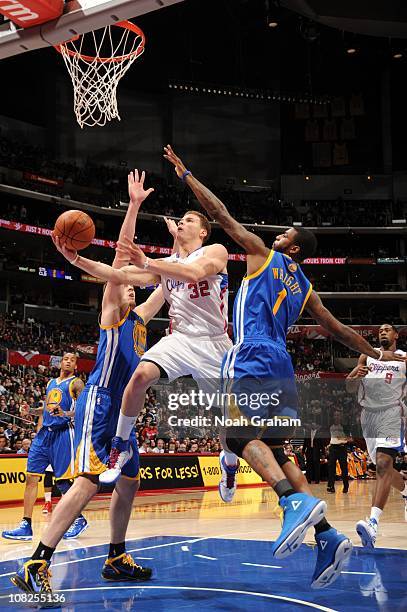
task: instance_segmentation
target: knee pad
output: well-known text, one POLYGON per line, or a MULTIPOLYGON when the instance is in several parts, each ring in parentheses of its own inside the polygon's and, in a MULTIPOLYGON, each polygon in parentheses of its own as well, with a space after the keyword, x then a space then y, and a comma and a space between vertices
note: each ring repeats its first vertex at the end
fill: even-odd
POLYGON ((376 460, 377 458, 377 452, 385 454, 393 458, 394 459, 398 453, 398 452, 396 449, 383 447, 377 447, 376 450, 376 460))
POLYGON ((57 486, 62 495, 66 494, 68 490, 69 490, 73 483, 73 481, 68 479, 62 479, 57 481, 57 486))
POLYGON ((277 462, 280 467, 284 465, 286 463, 290 461, 290 460, 285 453, 283 447, 273 447, 270 445, 268 445, 274 456, 277 462))
POLYGON ((53 485, 53 472, 46 471, 44 477, 44 488, 48 488, 52 489, 53 485))
POLYGON ((244 438, 229 438, 227 435, 226 440, 227 446, 231 452, 235 453, 235 454, 241 458, 243 458, 243 453, 244 449, 246 446, 251 440, 252 439, 244 438))

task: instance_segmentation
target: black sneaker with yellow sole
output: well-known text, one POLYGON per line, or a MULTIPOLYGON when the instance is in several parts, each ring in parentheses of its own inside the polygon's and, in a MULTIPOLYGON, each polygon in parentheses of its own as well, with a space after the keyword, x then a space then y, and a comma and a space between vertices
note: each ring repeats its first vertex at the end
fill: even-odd
POLYGON ((51 575, 49 568, 49 562, 45 560, 30 560, 25 562, 15 575, 10 578, 11 582, 19 589, 25 593, 34 594, 34 603, 37 603, 41 608, 50 607, 56 607, 58 596, 53 594, 49 580, 51 575))
POLYGON ((103 579, 110 581, 145 581, 150 579, 152 575, 152 569, 141 566, 135 563, 131 555, 127 553, 124 553, 116 557, 106 559, 101 575, 103 579))

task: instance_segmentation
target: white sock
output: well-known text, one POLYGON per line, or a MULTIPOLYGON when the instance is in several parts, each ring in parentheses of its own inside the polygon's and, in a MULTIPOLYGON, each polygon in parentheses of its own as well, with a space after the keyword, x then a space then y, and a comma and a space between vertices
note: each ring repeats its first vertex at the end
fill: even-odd
POLYGON ((116 437, 117 435, 127 442, 133 429, 136 421, 137 416, 131 416, 129 417, 120 412, 116 433, 116 437))
POLYGON ((372 507, 371 510, 370 518, 373 519, 375 519, 378 524, 380 519, 380 518, 383 512, 384 511, 377 507, 372 507))
POLYGON ((47 503, 51 502, 51 498, 52 492, 44 492, 45 502, 47 503))
POLYGON ((238 458, 237 455, 228 451, 224 450, 224 454, 226 465, 232 467, 236 466, 238 462, 238 458))

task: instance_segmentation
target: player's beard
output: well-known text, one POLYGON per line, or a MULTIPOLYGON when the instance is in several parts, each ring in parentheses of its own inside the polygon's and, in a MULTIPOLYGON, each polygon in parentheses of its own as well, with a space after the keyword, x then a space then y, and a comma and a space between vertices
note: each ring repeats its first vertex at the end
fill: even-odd
POLYGON ((389 348, 390 344, 389 340, 387 339, 382 339, 380 342, 381 346, 386 350, 389 348))

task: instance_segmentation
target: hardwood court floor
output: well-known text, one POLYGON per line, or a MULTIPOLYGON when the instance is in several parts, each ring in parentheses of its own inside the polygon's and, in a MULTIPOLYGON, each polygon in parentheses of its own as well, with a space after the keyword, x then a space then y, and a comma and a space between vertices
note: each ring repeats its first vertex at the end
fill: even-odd
MULTIPOLYGON (((161 494, 140 494, 135 500, 128 532, 128 539, 154 535, 170 535, 219 536, 226 538, 274 540, 280 530, 280 510, 275 493, 268 487, 239 488, 232 504, 224 504, 216 491, 183 491, 161 494)), ((342 484, 336 482, 336 494, 326 493, 326 484, 312 485, 313 494, 326 500, 328 505, 327 519, 339 530, 351 538, 356 546, 360 543, 355 530, 355 523, 370 514, 371 497, 374 481, 351 481, 348 494, 342 494, 342 484)), ((377 547, 407 549, 407 525, 404 514, 404 505, 400 495, 392 489, 386 509, 382 516, 377 547)), ((109 496, 92 500, 84 513, 89 522, 90 526, 80 539, 67 543, 62 541, 58 550, 104 543, 109 541, 109 496)), ((28 554, 51 518, 41 513, 42 503, 35 507, 33 518, 34 542, 16 542, 0 539, 0 561, 28 554)), ((22 506, 0 508, 0 530, 15 528, 22 517, 22 506)), ((305 542, 313 542, 313 533, 310 529, 305 542)))
MULTIPOLYGON (((348 564, 334 585, 320 591, 309 588, 316 559, 316 550, 311 546, 303 545, 294 555, 279 561, 271 557, 269 541, 274 539, 279 530, 279 509, 275 494, 267 488, 240 488, 232 504, 226 505, 219 499, 217 491, 188 491, 166 494, 139 496, 135 503, 128 535, 128 549, 139 563, 152 566, 154 572, 152 581, 140 584, 107 584, 100 577, 109 539, 108 498, 100 498, 90 503, 85 513, 91 525, 79 540, 61 543, 52 561, 53 588, 67 599, 63 609, 72 612, 112 610, 142 610, 158 606, 166 612, 196 610, 214 612, 229 610, 236 612, 276 610, 289 612, 311 608, 328 612, 381 611, 401 612, 407 609, 407 524, 404 519, 404 505, 399 494, 392 493, 382 521, 377 550, 370 551, 360 548, 354 528, 356 521, 369 513, 372 482, 352 482, 348 494, 344 496, 339 485, 335 495, 326 494, 326 485, 313 486, 314 493, 328 501, 328 520, 352 538, 356 547, 348 564)), ((12 602, 15 610, 27 609, 13 598, 18 591, 9 583, 22 558, 29 556, 50 518, 41 514, 41 506, 37 506, 34 515, 34 543, 0 540, 0 608, 12 602)), ((20 521, 22 508, 0 508, 0 529, 10 528, 20 521)), ((313 530, 309 530, 305 543, 313 544, 313 530)))

